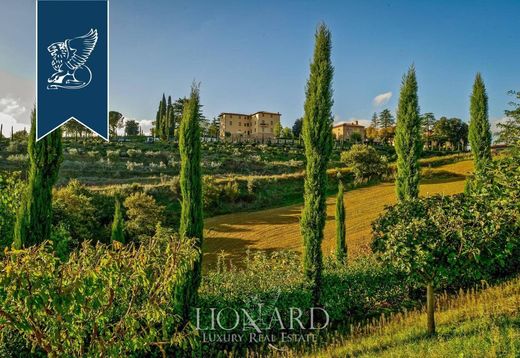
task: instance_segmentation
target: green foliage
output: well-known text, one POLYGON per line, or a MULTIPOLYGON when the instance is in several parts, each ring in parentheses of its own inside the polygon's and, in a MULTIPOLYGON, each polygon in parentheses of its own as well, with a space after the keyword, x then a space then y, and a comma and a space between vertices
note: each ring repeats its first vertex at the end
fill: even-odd
POLYGON ((13 245, 17 248, 26 247, 38 243, 49 240, 51 235, 52 213, 52 188, 58 178, 58 174, 62 159, 62 154, 61 129, 58 128, 36 143, 36 125, 35 110, 32 111, 31 118, 31 132, 29 138, 28 149, 30 164, 28 179, 28 186, 19 211, 17 215, 14 240, 13 245))
POLYGON ((351 168, 358 183, 367 182, 374 180, 382 179, 384 175, 386 175, 388 171, 388 164, 385 157, 379 154, 375 148, 369 145, 357 144, 352 146, 349 151, 341 153, 341 161, 351 168))
POLYGON ((484 83, 480 73, 477 73, 473 87, 473 90, 470 101, 469 141, 471 146, 471 150, 474 157, 475 171, 478 175, 484 168, 491 160, 491 136, 490 125, 488 115, 488 99, 484 83))
POLYGON ((293 137, 296 138, 300 138, 300 137, 302 130, 303 122, 303 118, 298 118, 294 123, 293 128, 292 126, 293 137))
POLYGON ((123 206, 124 206, 127 219, 125 223, 125 232, 129 238, 138 239, 141 235, 154 236, 156 225, 161 222, 164 212, 164 207, 158 204, 152 196, 142 192, 136 192, 127 197, 124 201, 123 206))
MULTIPOLYGON (((201 251, 203 239, 203 208, 201 162, 200 121, 199 114, 200 109, 199 96, 199 88, 193 84, 189 101, 185 105, 179 131, 179 147, 181 159, 180 185, 182 201, 179 233, 183 237, 194 241, 194 246, 201 251)), ((183 279, 183 284, 178 286, 175 293, 177 313, 186 321, 189 316, 189 308, 196 300, 198 288, 200 284, 202 267, 202 253, 194 262, 193 270, 183 279)))
POLYGON ((165 230, 159 230, 157 235, 138 247, 133 245, 122 247, 118 244, 110 245, 85 243, 64 262, 55 254, 52 246, 47 242, 22 250, 7 251, 0 266, 0 336, 7 332, 16 332, 34 347, 54 356, 67 356, 110 357, 149 353, 157 346, 165 347, 184 346, 194 339, 189 331, 177 332, 173 329, 179 321, 173 311, 172 294, 179 281, 199 253, 186 241, 165 230))
MULTIPOLYGON (((221 257, 217 269, 209 271, 203 278, 197 305, 200 309, 201 327, 209 327, 210 309, 222 310, 221 320, 225 326, 230 327, 235 319, 232 309, 239 311, 246 310, 255 321, 262 317, 268 322, 275 309, 279 311, 283 321, 287 323, 290 308, 300 308, 303 312, 302 321, 306 324, 309 317, 308 311, 313 305, 312 298, 313 292, 305 277, 301 275, 301 259, 296 252, 280 251, 269 254, 262 252, 247 252, 243 268, 229 267, 221 257), (263 308, 259 313, 258 304, 263 308)), ((330 316, 331 326, 354 324, 379 315, 412 306, 409 296, 411 287, 403 279, 403 275, 391 267, 383 265, 369 257, 361 257, 346 265, 338 264, 336 260, 324 260, 323 287, 321 298, 322 306, 330 316)), ((216 333, 243 333, 241 325, 234 330, 225 331, 217 329, 216 333)), ((275 323, 268 334, 279 334, 279 328, 275 323)), ((194 312, 191 321, 197 320, 194 312)))
POLYGON ((346 220, 345 216, 344 195, 344 187, 341 179, 339 179, 338 190, 336 201, 335 222, 336 220, 336 258, 338 262, 345 263, 347 259, 346 232, 346 220))
MULTIPOLYGON (((498 123, 497 125, 499 129, 498 133, 498 142, 504 143, 506 144, 520 146, 520 103, 510 102, 510 105, 514 108, 511 110, 506 110, 505 113, 508 117, 505 123, 498 123)), ((512 95, 516 95, 516 98, 520 100, 520 92, 510 91, 509 93, 512 95)))
POLYGON ((441 146, 447 143, 453 148, 460 148, 462 145, 463 149, 467 144, 468 140, 468 125, 458 118, 450 118, 442 117, 437 121, 436 121, 433 127, 433 139, 441 146))
POLYGON ((362 135, 358 132, 352 132, 349 137, 349 141, 352 143, 361 143, 362 141, 362 135))
POLYGON ((93 203, 89 191, 76 180, 71 180, 67 186, 59 189, 55 189, 53 193, 53 203, 52 207, 53 211, 53 226, 57 227, 61 226, 68 231, 73 239, 70 244, 74 247, 78 247, 81 242, 91 240, 99 240, 97 229, 100 223, 96 219, 96 211, 98 210, 93 203))
POLYGON ((20 178, 19 172, 11 173, 0 172, 0 248, 2 249, 12 244, 16 219, 16 215, 24 192, 24 185, 20 178))
POLYGON ((397 121, 395 137, 395 147, 397 155, 396 192, 398 200, 408 200, 417 198, 419 193, 419 181, 420 177, 418 160, 421 154, 422 147, 421 134, 421 118, 419 114, 419 107, 417 91, 418 90, 415 69, 412 65, 407 74, 403 77, 397 113, 397 121))
POLYGON ((114 111, 110 111, 109 114, 109 118, 110 136, 112 137, 116 137, 117 135, 117 129, 122 128, 123 128, 123 123, 124 117, 120 112, 114 111))
POLYGON ((428 320, 430 333, 435 331, 433 315, 433 288, 446 285, 455 282, 471 282, 475 280, 486 279, 501 271, 518 270, 518 256, 520 245, 520 221, 518 200, 520 193, 517 173, 512 180, 516 180, 516 185, 508 178, 519 169, 517 160, 513 167, 507 166, 504 172, 499 171, 485 180, 482 175, 478 175, 479 185, 470 185, 479 190, 466 195, 458 195, 449 197, 437 196, 405 201, 391 207, 373 223, 374 240, 372 246, 373 251, 377 253, 379 258, 406 273, 409 280, 428 287, 428 305, 431 310, 428 320))
POLYGON ((138 122, 134 120, 127 120, 125 123, 125 132, 126 136, 134 136, 139 135, 139 132, 140 128, 138 122))
POLYGON ((332 117, 333 93, 332 83, 334 70, 331 60, 331 33, 325 25, 320 24, 315 35, 315 45, 313 61, 310 66, 310 74, 306 89, 305 111, 302 130, 307 162, 304 189, 304 206, 300 223, 302 236, 304 241, 304 267, 305 275, 312 286, 313 296, 313 302, 318 304, 320 297, 323 262, 321 246, 326 216, 326 209, 325 205, 327 181, 326 169, 331 155, 333 139, 331 126, 333 121, 332 117))
POLYGON ((123 214, 121 210, 121 204, 119 198, 116 198, 115 203, 114 217, 112 225, 111 234, 111 243, 116 241, 123 244, 126 242, 125 238, 124 227, 124 223, 123 214))

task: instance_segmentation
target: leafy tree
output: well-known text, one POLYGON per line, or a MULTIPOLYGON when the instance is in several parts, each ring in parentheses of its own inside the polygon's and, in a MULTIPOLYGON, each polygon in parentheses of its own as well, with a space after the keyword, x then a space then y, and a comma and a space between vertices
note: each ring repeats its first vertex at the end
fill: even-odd
POLYGON ((380 134, 384 142, 384 143, 388 143, 388 139, 391 137, 392 131, 391 133, 391 128, 394 126, 395 120, 392 114, 389 109, 385 109, 380 113, 379 118, 379 124, 381 129, 380 134))
POLYGON ((208 128, 208 133, 210 137, 218 138, 220 131, 220 120, 216 117, 214 117, 211 123, 208 128))
POLYGON ((121 204, 119 198, 116 197, 115 204, 114 218, 113 220, 111 232, 111 242, 117 241, 123 244, 125 243, 124 225, 124 221, 123 216, 121 209, 121 204))
MULTIPOLYGON (((184 106, 183 114, 179 131, 179 145, 181 160, 180 185, 182 201, 181 205, 180 232, 181 237, 193 240, 195 249, 202 250, 203 234, 203 205, 201 164, 200 119, 199 88, 194 84, 191 90, 190 98, 184 106)), ((175 291, 177 313, 182 317, 185 323, 188 319, 190 305, 195 302, 201 279, 202 251, 194 263, 193 270, 187 274, 182 283, 175 291)))
POLYGON ((96 229, 99 223, 96 217, 96 212, 100 209, 95 207, 87 189, 76 180, 71 180, 66 187, 59 188, 53 192, 53 228, 57 228, 61 226, 61 230, 66 230, 72 239, 68 244, 72 247, 78 247, 81 242, 89 240, 98 240, 101 238, 96 235, 96 229))
POLYGON ((159 223, 164 212, 164 208, 160 205, 156 203, 155 199, 151 196, 142 192, 137 192, 132 194, 125 199, 123 204, 127 218, 125 225, 125 231, 129 237, 136 238, 140 237, 142 235, 153 236, 158 223, 159 223))
POLYGON ((341 179, 339 179, 338 190, 336 201, 336 210, 335 214, 336 228, 336 258, 340 263, 345 263, 347 259, 346 232, 345 219, 344 194, 344 188, 341 179))
POLYGON ((304 189, 304 205, 300 224, 301 232, 304 242, 304 272, 311 286, 313 304, 319 304, 321 291, 323 263, 321 245, 323 238, 323 232, 326 216, 327 167, 333 146, 332 129, 333 118, 331 113, 333 102, 333 94, 332 81, 334 71, 331 60, 331 33, 324 24, 320 24, 316 30, 314 56, 310 68, 310 76, 307 83, 306 90, 305 111, 302 130, 307 162, 304 189))
MULTIPOLYGON (((510 145, 517 145, 520 141, 520 104, 515 102, 510 102, 510 104, 514 109, 510 110, 506 110, 505 113, 508 118, 505 123, 498 123, 497 125, 499 129, 498 133, 498 137, 497 141, 503 143, 510 145)), ((509 91, 509 94, 516 95, 516 99, 520 99, 520 92, 513 91, 509 91)))
POLYGON ((372 143, 378 139, 379 139, 380 135, 380 131, 378 129, 371 126, 369 126, 369 127, 365 129, 365 136, 370 143, 372 143))
POLYGON ((435 304, 435 289, 451 284, 456 281, 467 280, 471 281, 485 279, 500 266, 505 264, 510 260, 514 247, 518 245, 519 228, 515 214, 504 210, 495 204, 491 205, 481 198, 462 195, 450 196, 438 196, 404 201, 387 209, 372 225, 374 238, 372 249, 382 261, 404 272, 410 282, 426 286, 428 333, 435 334, 434 308, 435 304))
POLYGON ((432 139, 434 126, 436 122, 436 119, 433 113, 429 112, 421 115, 422 130, 423 134, 423 139, 427 146, 427 148, 431 150, 432 146, 432 139))
POLYGON ((273 129, 273 133, 276 138, 280 138, 282 131, 283 128, 282 127, 280 122, 277 122, 274 127, 273 129))
POLYGON ((358 132, 352 132, 349 137, 349 141, 352 143, 358 143, 362 142, 362 135, 358 132))
POLYGON ((109 114, 109 120, 110 136, 116 137, 117 135, 117 129, 123 128, 124 117, 120 112, 114 111, 110 111, 109 114))
POLYGON ((473 87, 473 90, 470 101, 470 112, 469 135, 469 140, 474 159, 475 171, 477 174, 482 172, 484 168, 491 160, 491 134, 488 113, 488 99, 484 83, 480 73, 477 73, 473 87))
POLYGON ((303 118, 297 118, 292 128, 292 130, 294 138, 299 138, 301 134, 302 130, 303 122, 303 118))
POLYGON ((50 239, 52 219, 52 189, 58 177, 59 170, 62 160, 62 151, 61 130, 60 127, 37 142, 36 140, 36 120, 35 109, 33 109, 31 116, 31 129, 28 146, 28 151, 30 164, 28 176, 28 186, 19 211, 17 217, 15 228, 15 234, 13 244, 15 248, 20 248, 30 246, 50 239))
POLYGON ((418 160, 421 154, 422 145, 421 138, 421 119, 419 115, 419 107, 417 91, 417 83, 414 65, 411 66, 407 74, 403 77, 397 113, 397 122, 395 138, 395 148, 397 156, 396 191, 398 200, 402 201, 417 198, 419 193, 419 165, 418 160))
POLYGON ((375 111, 372 117, 370 127, 377 129, 379 126, 380 122, 378 116, 376 112, 375 111))
POLYGON ((351 168, 357 182, 368 182, 375 179, 381 179, 388 171, 388 165, 385 157, 381 156, 373 146, 357 144, 352 146, 350 150, 345 152, 342 152, 340 157, 341 161, 351 168))
POLYGON ((442 117, 434 124, 433 131, 433 138, 437 141, 438 145, 444 145, 448 142, 452 148, 462 145, 464 148, 467 143, 468 139, 468 125, 458 118, 450 118, 442 117))
POLYGON ((81 137, 85 134, 84 133, 88 132, 88 129, 80 123, 75 120, 70 120, 62 127, 67 136, 70 134, 74 135, 76 141, 79 135, 80 138, 81 137))
POLYGON ((284 127, 282 130, 281 135, 282 138, 288 138, 286 139, 293 138, 293 134, 292 129, 288 127, 284 127))
POLYGON ((139 135, 139 125, 137 121, 133 120, 127 120, 125 124, 125 132, 127 136, 135 136, 139 135))

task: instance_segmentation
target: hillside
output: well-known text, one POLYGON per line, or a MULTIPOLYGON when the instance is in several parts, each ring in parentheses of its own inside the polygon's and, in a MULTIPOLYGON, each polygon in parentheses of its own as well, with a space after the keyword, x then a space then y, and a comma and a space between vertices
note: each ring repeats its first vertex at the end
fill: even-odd
POLYGON ((396 316, 384 323, 380 321, 365 328, 369 333, 359 333, 352 336, 343 338, 326 349, 309 355, 309 357, 442 357, 518 357, 520 353, 520 278, 518 277, 510 281, 478 292, 462 292, 454 299, 442 294, 438 302, 439 311, 436 315, 438 333, 436 337, 425 336, 426 318, 425 312, 414 312, 406 315, 402 314, 396 316))
MULTIPOLYGON (((219 252, 224 251, 228 258, 236 262, 243 256, 247 248, 251 250, 264 250, 271 251, 283 249, 301 250, 302 244, 299 228, 299 219, 301 208, 301 204, 252 212, 241 212, 213 217, 205 220, 206 236, 204 251, 206 264, 213 264, 219 252)), ((347 243, 350 255, 354 256, 368 252, 371 235, 371 222, 381 213, 385 206, 395 203, 395 184, 386 182, 377 185, 360 188, 345 192, 345 197, 347 229, 347 243)), ((465 176, 472 172, 472 161, 466 160, 427 170, 433 178, 423 180, 420 187, 421 195, 443 194, 448 195, 462 192, 464 188, 465 176)), ((325 229, 323 247, 324 252, 328 253, 333 250, 335 233, 334 212, 335 197, 329 197, 327 201, 327 221, 325 229)))

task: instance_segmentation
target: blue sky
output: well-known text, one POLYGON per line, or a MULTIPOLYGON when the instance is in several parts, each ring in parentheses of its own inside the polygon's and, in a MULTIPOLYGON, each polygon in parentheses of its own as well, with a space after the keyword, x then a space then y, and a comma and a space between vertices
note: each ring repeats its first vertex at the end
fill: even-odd
MULTIPOLYGON (((482 71, 490 99, 490 116, 493 121, 499 120, 511 99, 506 93, 510 89, 520 90, 520 45, 518 41, 518 17, 520 13, 520 0, 484 0, 317 1, 222 1, 110 0, 110 107, 130 118, 150 121, 154 116, 158 102, 163 92, 176 97, 187 95, 192 80, 201 81, 201 98, 206 116, 210 118, 223 111, 248 113, 264 110, 281 112, 284 126, 291 125, 303 112, 304 90, 312 54, 314 30, 320 21, 324 21, 332 30, 333 48, 335 105, 333 110, 336 120, 368 120, 373 113, 387 107, 395 111, 401 78, 410 64, 414 63, 417 70, 421 111, 468 120, 469 97, 475 72, 482 71)), ((34 0, 2 0, 0 15, 0 123, 28 123, 28 109, 34 101, 34 0)))

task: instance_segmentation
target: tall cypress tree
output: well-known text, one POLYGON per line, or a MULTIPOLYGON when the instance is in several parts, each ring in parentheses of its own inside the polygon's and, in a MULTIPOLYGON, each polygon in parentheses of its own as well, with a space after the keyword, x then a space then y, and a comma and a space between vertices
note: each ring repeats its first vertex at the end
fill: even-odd
POLYGON ((200 255, 194 263, 193 270, 187 273, 181 284, 175 288, 175 303, 177 312, 183 319, 185 323, 188 319, 190 305, 195 302, 201 279, 203 228, 202 178, 200 161, 201 157, 200 127, 199 120, 199 87, 193 84, 190 97, 184 108, 179 130, 179 147, 181 160, 180 183, 182 197, 180 226, 179 230, 181 236, 195 241, 195 245, 200 251, 200 255))
POLYGON ((304 187, 304 204, 300 226, 304 244, 304 272, 311 286, 313 303, 317 305, 320 299, 323 263, 321 245, 323 238, 323 231, 326 219, 326 196, 327 180, 326 169, 331 154, 333 141, 332 136, 332 118, 333 92, 332 84, 334 69, 331 62, 331 33, 324 24, 319 24, 315 36, 315 46, 313 60, 310 66, 310 75, 307 82, 302 133, 304 141, 306 160, 306 173, 304 187))
POLYGON ((31 127, 28 145, 28 151, 30 163, 28 175, 28 186, 16 220, 13 247, 18 248, 27 247, 50 239, 52 218, 52 188, 58 178, 58 174, 62 159, 62 133, 60 127, 37 142, 36 141, 36 120, 35 109, 31 114, 31 127))
POLYGON ((339 262, 345 263, 347 259, 346 232, 345 219, 344 194, 344 187, 341 179, 339 179, 337 199, 336 200, 336 210, 335 214, 336 226, 336 257, 339 262))
POLYGON ((477 73, 474 81, 473 90, 470 101, 470 112, 469 135, 469 140, 474 159, 475 170, 477 174, 481 172, 487 163, 491 161, 491 134, 488 113, 488 99, 484 83, 480 73, 477 73))
POLYGON ((419 181, 420 177, 418 160, 420 156, 422 148, 421 129, 421 120, 419 112, 418 94, 417 93, 418 88, 414 66, 412 65, 405 76, 403 77, 397 113, 397 120, 395 138, 395 148, 397 155, 396 192, 398 200, 402 201, 417 198, 419 194, 419 181))
POLYGON ((111 231, 111 242, 117 241, 123 244, 125 243, 124 230, 124 221, 121 209, 120 199, 116 196, 115 204, 115 208, 113 221, 111 231))

